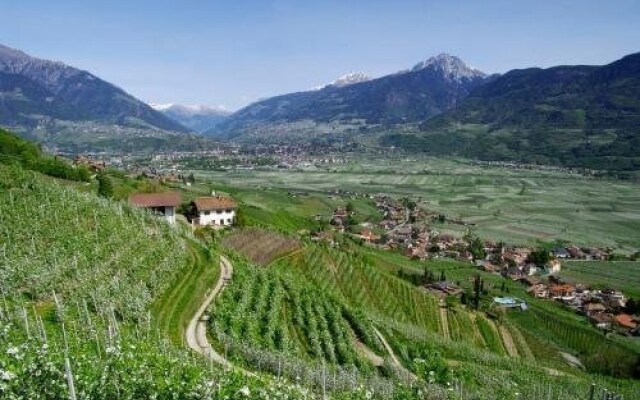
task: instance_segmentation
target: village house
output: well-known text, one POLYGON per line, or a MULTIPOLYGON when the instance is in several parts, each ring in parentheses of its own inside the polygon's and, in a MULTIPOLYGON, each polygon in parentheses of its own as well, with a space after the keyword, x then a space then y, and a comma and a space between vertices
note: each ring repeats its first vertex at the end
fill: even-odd
POLYGON ((493 297, 493 303, 498 306, 506 309, 519 308, 524 311, 528 308, 526 302, 520 299, 511 297, 493 297))
POLYGON ((192 211, 196 218, 192 220, 192 224, 204 226, 206 225, 221 226, 228 226, 232 225, 235 219, 237 204, 232 198, 224 196, 211 196, 207 197, 198 197, 192 201, 192 211))
POLYGON ((617 307, 621 308, 626 306, 626 298, 622 292, 610 289, 606 289, 599 292, 598 296, 605 304, 612 308, 617 308, 617 307))
POLYGON ((589 318, 594 325, 598 328, 603 329, 608 329, 611 327, 611 323, 613 319, 613 315, 605 312, 601 312, 599 313, 594 313, 588 316, 589 318))
POLYGON ((537 298, 548 298, 549 296, 549 292, 547 286, 543 284, 535 284, 527 289, 527 293, 528 292, 537 298))
POLYGON ((376 243, 380 240, 380 236, 375 234, 370 230, 368 229, 363 229, 360 234, 360 238, 367 243, 376 243))
POLYGON ((606 311, 606 307, 603 304, 599 303, 592 302, 583 305, 583 310, 588 314, 586 315, 590 315, 594 313, 601 313, 606 311))
POLYGON ((575 291, 575 286, 568 284, 552 284, 549 288, 550 295, 554 298, 569 297, 574 295, 575 291))
POLYGON ((616 324, 623 329, 632 330, 636 329, 638 327, 638 323, 631 316, 627 314, 620 314, 614 317, 614 319, 616 324))
POLYGON ((147 209, 155 213, 164 217, 171 224, 175 223, 176 209, 181 204, 181 195, 177 192, 163 192, 159 193, 135 193, 129 196, 128 202, 133 206, 147 209))
POLYGON ((561 248, 556 248, 552 250, 552 252, 553 256, 557 259, 566 259, 571 257, 571 256, 568 251, 564 248, 563 248, 559 247, 561 248))

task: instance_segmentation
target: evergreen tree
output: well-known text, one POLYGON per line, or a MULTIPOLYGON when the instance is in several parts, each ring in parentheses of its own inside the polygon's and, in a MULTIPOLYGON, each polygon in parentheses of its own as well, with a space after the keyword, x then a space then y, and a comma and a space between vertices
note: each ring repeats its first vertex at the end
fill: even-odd
POLYGON ((476 274, 474 280, 474 300, 473 298, 475 308, 477 309, 479 308, 480 296, 481 293, 483 288, 483 284, 482 280, 478 274, 476 274))
POLYGON ((476 238, 472 240, 469 249, 475 260, 480 260, 485 258, 486 254, 483 241, 480 238, 476 237, 476 238))
POLYGON ((97 177, 98 183, 98 195, 102 197, 108 198, 112 198, 114 194, 113 184, 107 175, 103 173, 99 173, 97 177))
POLYGON ((239 227, 241 228, 246 226, 247 225, 247 221, 245 213, 243 209, 239 207, 236 211, 235 217, 233 223, 234 226, 239 227))

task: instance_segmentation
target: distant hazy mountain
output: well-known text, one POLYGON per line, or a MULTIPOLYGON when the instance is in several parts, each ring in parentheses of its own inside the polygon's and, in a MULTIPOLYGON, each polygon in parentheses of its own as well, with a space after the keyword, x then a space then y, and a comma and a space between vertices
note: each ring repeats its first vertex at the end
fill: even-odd
POLYGON ((388 135, 383 140, 383 144, 403 146, 408 149, 425 151, 434 154, 456 154, 490 160, 515 160, 590 167, 601 169, 640 170, 640 52, 604 66, 560 66, 546 69, 534 68, 511 71, 475 89, 465 101, 453 110, 426 121, 421 125, 421 133, 388 135))
POLYGON ((62 63, 34 58, 20 51, 0 45, 0 124, 8 127, 24 136, 39 140, 54 147, 61 146, 80 145, 80 149, 91 150, 83 145, 110 141, 115 138, 119 141, 125 136, 144 137, 157 143, 162 137, 168 138, 189 131, 185 127, 163 115, 119 88, 85 71, 68 66, 62 63))
POLYGON ((315 129, 319 126, 329 130, 333 127, 348 126, 354 127, 376 125, 385 125, 421 121, 455 107, 461 103, 473 89, 482 84, 487 77, 484 73, 471 68, 458 58, 447 54, 440 54, 416 65, 412 69, 375 79, 369 79, 362 74, 348 75, 318 90, 288 94, 271 98, 252 104, 229 117, 210 133, 225 137, 241 139, 285 136, 305 125, 315 129))
POLYGON ((182 105, 170 103, 168 104, 156 104, 150 103, 152 108, 160 112, 169 118, 194 131, 202 133, 215 127, 227 117, 232 113, 220 107, 214 107, 203 105, 182 105))

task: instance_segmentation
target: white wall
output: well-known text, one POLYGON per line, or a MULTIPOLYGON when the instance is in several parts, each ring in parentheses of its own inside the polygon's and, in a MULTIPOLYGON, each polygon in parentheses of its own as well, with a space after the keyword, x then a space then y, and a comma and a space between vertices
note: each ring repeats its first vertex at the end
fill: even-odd
POLYGON ((225 210, 218 210, 206 212, 199 212, 199 221, 200 225, 213 225, 228 226, 232 224, 235 218, 235 210, 231 209, 225 210))
POLYGON ((172 207, 165 207, 164 210, 164 215, 166 219, 169 223, 175 223, 175 207, 171 206, 172 207))

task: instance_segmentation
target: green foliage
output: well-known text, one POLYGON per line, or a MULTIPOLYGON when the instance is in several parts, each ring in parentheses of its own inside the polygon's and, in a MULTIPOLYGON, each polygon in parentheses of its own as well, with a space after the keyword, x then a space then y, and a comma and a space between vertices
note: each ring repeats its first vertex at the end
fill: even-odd
POLYGON ((562 269, 559 275, 564 279, 573 282, 578 282, 593 285, 598 285, 623 291, 624 295, 640 298, 640 262, 628 261, 611 262, 605 261, 566 261, 562 263, 562 269))
POLYGON ((633 377, 635 365, 640 357, 639 353, 607 338, 603 334, 592 327, 561 315, 548 307, 544 308, 531 304, 527 313, 513 313, 508 316, 523 330, 552 346, 556 346, 564 351, 573 352, 580 358, 583 363, 590 371, 622 377, 633 377))
POLYGON ((540 267, 546 265, 551 259, 550 255, 548 250, 544 249, 540 249, 533 251, 529 256, 529 261, 535 264, 540 267))
POLYGON ((112 198, 114 195, 114 190, 113 185, 110 178, 104 173, 97 174, 98 188, 98 195, 102 197, 108 198, 112 198))
POLYGON ((236 260, 234 264, 234 284, 227 289, 217 303, 211 329, 218 337, 225 341, 245 346, 267 350, 292 356, 325 361, 331 364, 338 364, 343 366, 356 365, 361 368, 365 366, 355 352, 352 343, 355 337, 349 321, 357 320, 358 330, 365 330, 368 336, 372 337, 370 326, 363 328, 367 324, 334 299, 295 276, 276 269, 260 269, 236 260), (347 320, 344 315, 350 315, 347 320))
POLYGON ((637 132, 640 103, 637 96, 640 85, 639 64, 640 54, 636 53, 603 67, 565 66, 543 69, 535 68, 511 71, 479 87, 459 107, 424 122, 420 134, 388 134, 382 138, 382 144, 400 146, 410 151, 421 151, 431 154, 457 155, 485 160, 504 160, 588 168, 600 170, 633 171, 640 169, 640 157, 635 149, 640 148, 640 137, 637 132))
POLYGON ((474 260, 482 260, 485 258, 486 254, 484 247, 484 243, 479 237, 475 237, 471 242, 469 246, 469 250, 473 256, 474 260))
POLYGON ((235 217, 233 223, 235 227, 242 228, 246 227, 248 222, 247 223, 247 218, 245 210, 242 206, 241 206, 236 209, 235 217))
POLYGON ((5 130, 0 128, 0 163, 14 163, 22 166, 27 169, 39 172, 53 177, 71 180, 88 182, 90 179, 89 171, 84 167, 73 167, 67 162, 57 157, 48 156, 43 154, 39 147, 5 130))
POLYGON ((18 291, 35 299, 48 300, 54 291, 63 298, 81 302, 86 300, 94 308, 113 307, 120 316, 135 319, 143 317, 153 298, 163 292, 186 262, 185 242, 178 232, 162 221, 121 203, 116 203, 54 183, 28 172, 0 165, 0 194, 0 285, 5 292, 18 291))

